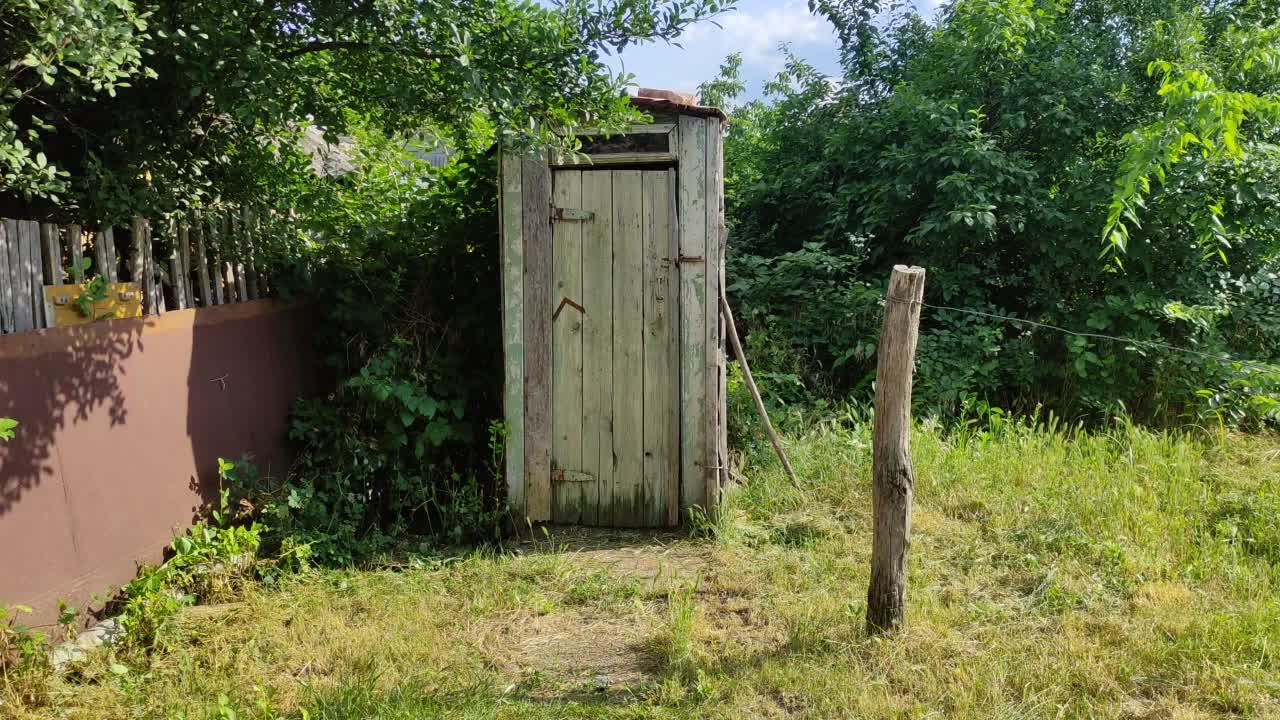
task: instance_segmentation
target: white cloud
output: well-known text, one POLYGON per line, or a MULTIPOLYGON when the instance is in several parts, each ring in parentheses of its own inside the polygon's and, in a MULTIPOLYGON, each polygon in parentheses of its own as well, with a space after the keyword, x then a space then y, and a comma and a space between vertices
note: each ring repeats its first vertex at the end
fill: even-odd
POLYGON ((744 9, 730 12, 717 19, 721 29, 707 22, 699 23, 688 30, 678 41, 687 48, 704 48, 711 45, 722 54, 738 51, 742 52, 745 64, 763 66, 773 71, 781 66, 782 57, 777 48, 781 43, 790 43, 798 50, 808 45, 829 44, 833 41, 833 33, 828 23, 810 13, 805 3, 789 0, 780 5, 750 10, 744 9))

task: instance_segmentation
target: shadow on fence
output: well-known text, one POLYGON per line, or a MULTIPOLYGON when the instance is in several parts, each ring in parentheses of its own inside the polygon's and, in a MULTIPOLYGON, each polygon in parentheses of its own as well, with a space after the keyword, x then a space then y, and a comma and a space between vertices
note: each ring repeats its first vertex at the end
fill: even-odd
POLYGON ((34 333, 11 339, 7 347, 0 347, 0 365, 6 369, 0 376, 0 396, 7 399, 0 407, 0 415, 15 417, 20 423, 15 441, 0 446, 0 516, 5 515, 24 493, 36 486, 61 463, 54 439, 71 424, 87 421, 91 414, 106 406, 112 428, 127 423, 129 411, 120 383, 119 370, 121 363, 141 349, 143 318, 59 330, 58 334, 34 333))

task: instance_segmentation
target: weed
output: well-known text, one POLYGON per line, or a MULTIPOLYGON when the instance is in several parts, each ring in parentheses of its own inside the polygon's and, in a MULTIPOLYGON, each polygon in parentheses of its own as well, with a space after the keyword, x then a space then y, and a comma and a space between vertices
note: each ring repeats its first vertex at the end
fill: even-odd
POLYGON ((694 653, 696 608, 695 599, 698 581, 669 588, 667 595, 667 623, 664 634, 660 639, 661 656, 667 672, 670 676, 688 679, 692 679, 696 670, 694 653))
MULTIPOLYGON (((217 601, 234 597, 253 579, 260 541, 260 529, 256 524, 230 525, 234 518, 228 488, 220 487, 218 508, 210 513, 214 523, 199 522, 182 535, 177 536, 170 545, 171 556, 159 566, 141 568, 137 577, 122 589, 124 600, 120 620, 128 642, 135 647, 147 648, 168 646, 172 638, 173 620, 181 609, 199 602, 217 601)), ((252 473, 251 467, 245 460, 238 464, 219 458, 219 475, 224 483, 233 479, 238 468, 242 475, 252 473)))

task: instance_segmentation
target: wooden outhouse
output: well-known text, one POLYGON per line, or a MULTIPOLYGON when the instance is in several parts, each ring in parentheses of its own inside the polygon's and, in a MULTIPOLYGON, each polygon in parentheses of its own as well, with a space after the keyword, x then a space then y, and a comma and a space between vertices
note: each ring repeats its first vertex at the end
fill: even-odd
POLYGON ((644 90, 631 101, 652 117, 652 123, 632 127, 625 135, 583 136, 582 156, 567 158, 540 153, 502 154, 500 188, 505 375, 506 473, 510 504, 529 521, 624 527, 677 526, 693 507, 710 512, 717 504, 727 473, 724 334, 717 303, 723 288, 725 243, 722 148, 723 112, 695 104, 691 96, 644 90))

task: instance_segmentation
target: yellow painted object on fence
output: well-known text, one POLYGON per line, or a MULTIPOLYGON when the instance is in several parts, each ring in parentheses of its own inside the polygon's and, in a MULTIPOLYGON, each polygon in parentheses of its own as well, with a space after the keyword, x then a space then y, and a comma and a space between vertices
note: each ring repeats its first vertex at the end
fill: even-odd
POLYGON ((76 301, 88 292, 90 283, 44 286, 45 317, 51 318, 50 327, 64 327, 89 323, 105 319, 142 317, 142 293, 137 282, 106 283, 104 297, 83 307, 76 301))

